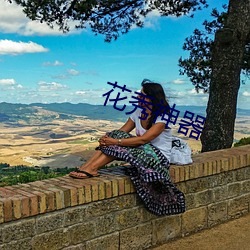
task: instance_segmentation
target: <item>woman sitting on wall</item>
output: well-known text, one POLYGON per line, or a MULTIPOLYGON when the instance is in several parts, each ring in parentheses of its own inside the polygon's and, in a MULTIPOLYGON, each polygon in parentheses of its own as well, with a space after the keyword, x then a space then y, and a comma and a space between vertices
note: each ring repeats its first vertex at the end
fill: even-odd
POLYGON ((99 176, 98 169, 114 160, 120 160, 128 162, 131 166, 127 170, 136 189, 138 194, 143 201, 148 210, 159 215, 167 215, 181 213, 185 211, 185 202, 183 193, 177 189, 171 181, 169 174, 169 164, 172 141, 171 128, 166 126, 167 120, 167 116, 169 112, 169 105, 166 99, 164 91, 160 84, 144 80, 142 84, 141 92, 138 96, 138 107, 123 126, 119 129, 108 133, 99 140, 99 146, 92 157, 76 171, 69 173, 70 177, 82 179, 99 176), (136 131, 136 137, 129 134, 135 127, 136 131))

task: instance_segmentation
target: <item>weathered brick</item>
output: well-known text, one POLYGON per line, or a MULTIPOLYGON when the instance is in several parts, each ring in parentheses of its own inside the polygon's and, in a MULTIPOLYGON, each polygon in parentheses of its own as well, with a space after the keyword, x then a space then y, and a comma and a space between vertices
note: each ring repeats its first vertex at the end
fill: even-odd
POLYGON ((227 159, 221 159, 220 173, 221 172, 223 172, 228 171, 229 167, 230 159, 229 158, 227 159))
POLYGON ((37 219, 36 223, 37 229, 37 234, 40 234, 49 231, 55 230, 60 228, 63 227, 64 221, 64 217, 63 213, 58 213, 58 212, 56 213, 50 213, 42 216, 38 218, 37 219))
POLYGON ((152 222, 153 228, 153 233, 152 231, 153 236, 152 241, 153 245, 158 245, 163 244, 170 240, 181 236, 181 215, 172 215, 174 216, 169 216, 160 218, 155 220, 152 222))
POLYGON ((189 178, 190 180, 195 178, 195 168, 194 164, 193 164, 189 166, 189 178))
POLYGON ((189 193, 191 194, 187 194, 185 195, 186 209, 189 210, 193 208, 195 208, 196 205, 195 200, 195 194, 193 193, 189 193))
POLYGON ((183 166, 184 170, 185 180, 189 180, 190 178, 190 167, 188 164, 187 166, 183 166))
MULTIPOLYGON (((55 197, 55 193, 51 191, 44 191, 44 192, 46 195, 46 205, 47 209, 46 212, 52 211, 56 210, 55 197)), ((64 196, 64 200, 65 202, 65 198, 64 196)))
POLYGON ((21 209, 21 199, 19 198, 12 198, 11 201, 12 199, 13 213, 13 219, 17 219, 21 218, 22 214, 21 209))
POLYGON ((2 231, 2 238, 4 243, 8 243, 8 242, 22 239, 34 236, 36 234, 35 225, 35 219, 27 219, 25 220, 19 221, 12 224, 7 224, 3 226, 2 231))
POLYGON ((38 213, 38 199, 37 195, 33 194, 32 191, 33 190, 27 190, 26 187, 23 187, 21 190, 21 188, 15 191, 19 194, 23 196, 25 196, 29 198, 29 214, 32 215, 37 215, 38 213))
POLYGON ((248 180, 242 181, 241 184, 241 192, 244 193, 250 193, 250 179, 248 180))
POLYGON ((50 187, 49 190, 53 192, 54 192, 55 198, 55 208, 56 210, 61 209, 65 207, 64 200, 64 195, 63 191, 54 187, 50 187))
MULTIPOLYGON (((56 206, 55 205, 55 192, 50 191, 49 188, 51 187, 55 187, 55 186, 45 182, 39 181, 35 181, 37 182, 31 182, 30 185, 31 189, 33 194, 37 196, 38 206, 38 211, 39 213, 43 213, 49 211, 51 211, 55 210, 56 206), (44 204, 44 199, 46 199, 46 204, 44 204)), ((46 181, 45 179, 44 181, 46 181)), ((25 203, 24 205, 26 205, 25 203)))
POLYGON ((247 162, 247 166, 250 166, 250 153, 247 153, 247 158, 246 156, 247 160, 246 158, 247 162))
POLYGON ((120 248, 119 243, 119 232, 115 232, 117 233, 114 233, 97 238, 86 242, 86 250, 94 250, 92 249, 99 250, 116 250, 120 248))
POLYGON ((172 181, 173 182, 177 181, 176 180, 176 168, 171 166, 170 165, 169 174, 172 181))
POLYGON ((7 243, 1 246, 0 247, 1 250, 32 250, 31 242, 31 238, 28 238, 20 240, 16 241, 13 241, 9 243, 7 243))
POLYGON ((241 155, 240 156, 240 166, 242 167, 246 167, 247 165, 247 154, 243 154, 241 155))
POLYGON ((209 178, 207 177, 205 178, 201 178, 190 180, 186 182, 185 181, 186 187, 186 193, 190 193, 197 192, 205 190, 207 190, 208 186, 210 183, 207 178, 209 178))
POLYGON ((235 155, 233 155, 232 169, 237 169, 238 161, 238 157, 235 155))
POLYGON ((236 181, 240 181, 245 180, 245 170, 243 167, 242 169, 238 169, 236 172, 236 176, 235 174, 236 181))
MULTIPOLYGON (((245 176, 247 180, 250 179, 250 165, 249 163, 249 167, 244 168, 245 170, 245 176)), ((249 157, 250 159, 250 155, 249 153, 249 157)))
POLYGON ((153 245, 152 244, 152 228, 151 221, 147 223, 143 224, 124 230, 120 232, 120 250, 131 250, 144 249, 148 248, 153 245))
POLYGON ((0 197, 0 223, 3 223, 4 221, 4 203, 0 197))
POLYGON ((219 202, 217 201, 221 201, 227 199, 228 195, 228 186, 226 185, 222 185, 224 186, 219 186, 212 189, 214 197, 214 201, 219 202))
POLYGON ((180 168, 176 166, 172 166, 174 167, 170 167, 170 169, 173 168, 174 170, 174 178, 173 182, 175 183, 180 182, 180 168))
POLYGON ((69 246, 62 249, 63 250, 86 250, 86 244, 77 244, 79 245, 69 246))
POLYGON ((136 191, 135 187, 133 183, 131 183, 130 189, 131 193, 136 193, 136 191))
POLYGON ((77 189, 71 186, 65 185, 61 186, 61 187, 69 190, 70 196, 70 206, 76 206, 78 202, 77 199, 77 189))
POLYGON ((11 199, 7 198, 0 198, 0 202, 3 204, 3 208, 4 222, 7 222, 12 220, 13 219, 13 215, 12 204, 11 199))
POLYGON ((85 200, 84 194, 84 190, 83 181, 79 179, 67 178, 65 177, 60 183, 61 187, 62 186, 66 184, 68 186, 76 188, 77 192, 77 204, 83 204, 85 200))
POLYGON ((248 195, 243 195, 239 197, 234 198, 228 201, 228 216, 230 219, 239 217, 240 216, 249 212, 249 204, 250 194, 246 194, 248 195))
POLYGON ((196 207, 203 206, 213 202, 214 200, 213 192, 212 189, 207 189, 209 190, 206 190, 196 193, 194 198, 195 204, 196 207))
POLYGON ((134 207, 134 208, 123 210, 120 211, 115 214, 116 220, 118 224, 118 230, 124 229, 130 227, 137 225, 143 222, 144 222, 144 218, 143 213, 145 209, 144 207, 134 207))
POLYGON ((185 180, 185 174, 184 167, 179 167, 179 178, 178 182, 181 182, 185 180))
POLYGON ((111 198, 112 196, 112 182, 109 180, 104 180, 105 186, 104 188, 105 192, 105 198, 111 198))
POLYGON ((92 201, 92 186, 87 184, 84 184, 84 190, 85 198, 84 203, 88 203, 92 201))
POLYGON ((9 186, 5 186, 7 187, 0 187, 0 194, 1 198, 7 198, 12 197, 16 194, 14 189, 11 187, 9 186))
POLYGON ((100 216, 96 218, 93 222, 95 225, 95 236, 99 237, 99 236, 112 233, 116 231, 118 227, 117 222, 113 214, 105 214, 107 215, 100 216))
POLYGON ((136 204, 136 202, 135 195, 131 194, 127 195, 125 195, 114 198, 109 199, 101 201, 91 203, 85 206, 85 218, 90 218, 102 216, 102 215, 117 211, 121 211, 120 210, 134 207, 136 204))
POLYGON ((191 233, 196 232, 203 229, 207 228, 207 207, 199 207, 201 208, 197 208, 186 211, 183 215, 182 213, 182 235, 187 235, 191 233))
POLYGON ((239 182, 235 182, 237 183, 232 183, 228 184, 228 197, 234 197, 240 195, 241 191, 241 183, 239 182))
POLYGON ((93 221, 89 221, 87 222, 78 224, 71 226, 67 228, 67 231, 69 235, 70 241, 70 245, 75 245, 81 243, 83 243, 94 238, 95 238, 95 223, 91 222, 93 221))
POLYGON ((44 193, 37 191, 33 191, 34 194, 37 195, 38 199, 38 207, 40 215, 41 213, 45 213, 47 208, 46 205, 46 195, 44 193))
POLYGON ((102 200, 105 199, 105 183, 104 182, 100 182, 98 188, 98 200, 102 200))
POLYGON ((34 236, 31 241, 32 247, 32 249, 47 250, 57 250, 69 245, 70 240, 68 231, 63 229, 57 229, 59 230, 49 232, 42 234, 34 236))
POLYGON ((229 160, 228 171, 230 171, 234 169, 234 156, 232 156, 234 155, 230 156, 229 160))
POLYGON ((194 178, 199 178, 200 176, 200 170, 201 172, 200 168, 202 167, 202 164, 201 163, 197 163, 195 164, 194 165, 194 178))
POLYGON ((125 194, 125 185, 124 178, 120 177, 116 177, 116 178, 118 181, 118 194, 121 195, 125 194))
POLYGON ((220 166, 218 165, 221 164, 221 161, 217 162, 218 161, 212 161, 212 173, 213 175, 219 173, 220 166))
MULTIPOLYGON (((63 193, 63 198, 64 208, 72 206, 71 205, 71 199, 70 195, 71 197, 70 191, 69 189, 58 184, 55 188, 62 191, 63 193)), ((51 208, 50 206, 49 208, 48 206, 48 210, 55 210, 55 205, 56 207, 55 200, 55 191, 50 191, 50 194, 48 198, 47 196, 47 205, 49 204, 51 204, 51 208), (52 205, 51 202, 52 203, 52 199, 53 199, 53 203, 52 205)))
POLYGON ((227 201, 223 201, 221 202, 215 203, 208 205, 208 227, 211 227, 224 222, 227 220, 227 201))
POLYGON ((118 180, 112 180, 112 197, 114 197, 118 196, 119 192, 119 189, 118 180))
POLYGON ((129 177, 125 177, 124 180, 124 187, 125 191, 124 189, 125 193, 126 194, 132 193, 131 192, 131 181, 129 177))
POLYGON ((213 166, 212 162, 208 162, 207 166, 208 170, 207 169, 208 175, 212 175, 213 173, 213 166))
POLYGON ((83 221, 83 218, 85 218, 85 214, 86 206, 82 207, 79 207, 71 208, 68 210, 64 212, 64 226, 68 226, 70 225, 77 224, 83 221))
POLYGON ((92 185, 92 194, 91 192, 92 196, 92 201, 98 201, 99 199, 98 195, 99 197, 99 187, 98 183, 96 183, 92 185))
POLYGON ((178 189, 184 193, 187 193, 187 188, 186 183, 188 182, 178 182, 180 183, 176 183, 175 185, 178 189))
POLYGON ((199 177, 203 177, 204 175, 205 170, 203 169, 205 168, 203 163, 200 163, 198 169, 199 174, 198 172, 199 177))

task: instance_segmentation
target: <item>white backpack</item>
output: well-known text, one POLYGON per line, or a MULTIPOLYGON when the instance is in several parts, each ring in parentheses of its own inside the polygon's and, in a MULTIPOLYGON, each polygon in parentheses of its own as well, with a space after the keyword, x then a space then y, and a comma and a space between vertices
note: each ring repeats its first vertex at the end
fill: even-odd
POLYGON ((182 139, 178 137, 172 136, 172 147, 171 151, 170 164, 181 165, 190 164, 193 162, 191 156, 191 149, 187 143, 182 139))

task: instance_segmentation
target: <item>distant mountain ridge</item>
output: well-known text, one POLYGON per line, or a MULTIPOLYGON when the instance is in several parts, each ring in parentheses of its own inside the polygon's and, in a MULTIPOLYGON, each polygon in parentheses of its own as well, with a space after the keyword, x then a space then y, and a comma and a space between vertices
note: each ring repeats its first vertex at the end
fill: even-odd
MULTIPOLYGON (((93 105, 85 103, 72 104, 67 102, 63 103, 55 103, 45 104, 41 103, 23 104, 17 104, 2 102, 0 105, 0 122, 13 122, 19 120, 28 120, 36 118, 37 119, 42 119, 46 118, 46 120, 58 118, 63 119, 72 119, 76 116, 82 116, 88 119, 99 120, 126 121, 129 115, 126 115, 125 112, 132 111, 134 107, 127 106, 125 110, 121 111, 115 109, 113 106, 93 105)), ((186 106, 176 105, 175 109, 181 112, 180 113, 179 117, 182 117, 186 110, 187 111, 192 112, 196 115, 206 116, 205 115, 206 106, 186 106)), ((250 110, 246 109, 237 109, 237 115, 244 116, 250 116, 250 110)))

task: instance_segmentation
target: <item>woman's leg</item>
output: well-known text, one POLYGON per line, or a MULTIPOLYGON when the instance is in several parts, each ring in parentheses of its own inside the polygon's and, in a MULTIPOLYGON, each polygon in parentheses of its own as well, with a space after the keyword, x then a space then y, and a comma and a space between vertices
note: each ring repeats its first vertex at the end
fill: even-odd
MULTIPOLYGON (((98 169, 103 166, 111 162, 116 159, 115 157, 106 155, 100 151, 97 151, 85 164, 80 167, 80 170, 83 170, 93 175, 97 175, 98 173, 98 169)), ((70 175, 73 176, 71 175, 78 177, 84 177, 85 175, 85 174, 77 172, 71 172, 70 175)))
POLYGON ((86 161, 79 169, 83 169, 91 164, 95 161, 96 161, 97 158, 100 157, 101 153, 102 155, 102 151, 98 150, 96 150, 92 156, 91 157, 91 158, 86 161))

